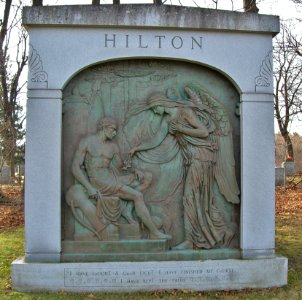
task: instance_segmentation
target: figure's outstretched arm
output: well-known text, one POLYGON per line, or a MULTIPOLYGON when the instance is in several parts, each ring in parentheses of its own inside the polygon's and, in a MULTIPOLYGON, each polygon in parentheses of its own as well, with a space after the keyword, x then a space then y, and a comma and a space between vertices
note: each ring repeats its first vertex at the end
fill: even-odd
POLYGON ((114 143, 114 147, 112 149, 113 157, 112 161, 116 172, 118 172, 120 175, 124 175, 125 171, 132 167, 131 162, 131 160, 127 159, 123 161, 121 155, 120 149, 118 145, 114 143))
POLYGON ((148 140, 142 141, 137 145, 132 148, 129 152, 129 153, 132 157, 135 153, 135 152, 144 151, 155 148, 161 144, 166 137, 168 133, 168 125, 166 121, 163 121, 161 125, 155 134, 150 138, 148 140))

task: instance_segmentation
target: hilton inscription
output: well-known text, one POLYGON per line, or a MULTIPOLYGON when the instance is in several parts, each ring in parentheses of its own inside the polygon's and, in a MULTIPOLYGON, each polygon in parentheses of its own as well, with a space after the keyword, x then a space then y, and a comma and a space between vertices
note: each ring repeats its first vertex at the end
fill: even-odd
POLYGON ((202 49, 202 44, 203 40, 201 36, 196 36, 166 35, 162 35, 158 34, 147 36, 140 34, 141 35, 119 34, 104 34, 103 45, 106 48, 140 48, 144 49, 151 48, 155 48, 159 49, 164 48, 169 48, 177 50, 181 49, 200 50, 202 49))

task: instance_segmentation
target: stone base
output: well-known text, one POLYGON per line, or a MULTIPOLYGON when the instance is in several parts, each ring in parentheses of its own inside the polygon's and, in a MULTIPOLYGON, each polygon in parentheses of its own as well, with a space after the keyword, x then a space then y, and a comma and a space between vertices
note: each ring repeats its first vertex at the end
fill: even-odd
POLYGON ((282 166, 282 168, 279 167, 278 169, 276 166, 275 171, 275 186, 284 186, 285 184, 285 170, 282 166))
POLYGON ((15 260, 12 264, 12 275, 13 289, 21 291, 58 291, 81 292, 111 292, 152 291, 162 289, 166 290, 175 289, 186 289, 198 291, 215 290, 226 290, 250 288, 260 288, 279 287, 287 284, 287 258, 282 257, 259 259, 239 259, 196 261, 172 261, 150 262, 123 262, 89 263, 25 263, 23 259, 15 260))
POLYGON ((292 176, 296 175, 296 165, 294 161, 286 161, 282 163, 282 167, 283 167, 285 172, 285 176, 292 176))

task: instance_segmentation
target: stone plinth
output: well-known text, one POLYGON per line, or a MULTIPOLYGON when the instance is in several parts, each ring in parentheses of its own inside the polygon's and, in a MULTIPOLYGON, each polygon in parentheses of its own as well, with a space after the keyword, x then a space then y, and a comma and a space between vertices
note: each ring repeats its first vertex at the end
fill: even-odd
POLYGON ((279 287, 287 284, 287 259, 283 257, 249 260, 211 260, 205 261, 137 262, 127 262, 87 263, 64 263, 50 264, 36 263, 26 264, 22 259, 14 261, 12 269, 13 288, 20 291, 40 291, 44 290, 77 292, 98 291, 106 292, 119 291, 117 292, 148 291, 162 289, 166 290, 177 289, 186 289, 198 291, 217 290, 225 290, 251 288, 279 287))

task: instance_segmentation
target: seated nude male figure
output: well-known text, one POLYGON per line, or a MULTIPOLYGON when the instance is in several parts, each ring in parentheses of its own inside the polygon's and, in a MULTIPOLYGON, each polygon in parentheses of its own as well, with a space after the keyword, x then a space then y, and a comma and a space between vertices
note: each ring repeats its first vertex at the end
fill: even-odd
POLYGON ((122 167, 122 162, 118 145, 113 140, 116 134, 117 128, 115 120, 108 118, 103 118, 100 122, 98 128, 98 132, 83 138, 80 142, 75 154, 72 165, 72 173, 79 183, 86 189, 86 193, 80 191, 79 185, 73 186, 67 194, 66 199, 70 205, 71 198, 75 207, 79 207, 94 229, 98 232, 104 228, 104 225, 97 214, 96 207, 88 197, 91 199, 96 199, 100 196, 110 196, 117 197, 123 200, 132 202, 137 215, 143 223, 149 230, 151 239, 170 239, 170 236, 159 231, 153 222, 150 214, 144 202, 142 191, 150 185, 152 178, 151 174, 142 172, 137 170, 129 174, 124 175, 120 174, 122 167), (113 159, 120 172, 114 172, 112 166, 113 159))

